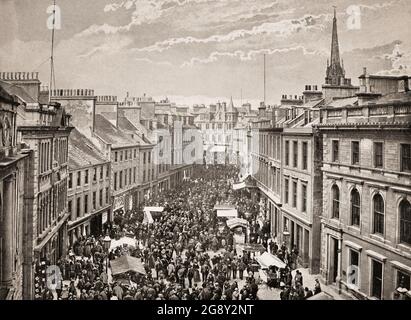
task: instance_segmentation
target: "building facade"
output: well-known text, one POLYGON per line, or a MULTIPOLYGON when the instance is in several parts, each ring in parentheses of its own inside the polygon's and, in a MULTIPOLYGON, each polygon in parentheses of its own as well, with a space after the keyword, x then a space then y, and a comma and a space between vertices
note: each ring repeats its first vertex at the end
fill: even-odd
POLYGON ((0 130, 1 134, 0 143, 0 246, 0 300, 21 300, 23 297, 23 278, 24 246, 23 231, 25 227, 26 216, 32 212, 27 211, 27 205, 30 200, 27 196, 28 190, 26 182, 29 175, 29 171, 32 159, 32 152, 27 149, 18 141, 17 134, 16 114, 19 103, 18 97, 10 94, 3 88, 1 80, 0 83, 0 130))
POLYGON ((398 287, 410 290, 411 266, 411 179, 410 171, 411 131, 411 95, 408 77, 393 77, 371 76, 365 72, 360 78, 361 90, 355 99, 342 99, 323 108, 323 123, 318 126, 324 138, 323 189, 322 250, 321 273, 328 284, 334 283, 343 290, 363 299, 392 299, 398 297, 398 287))
POLYGON ((24 220, 25 230, 23 241, 24 255, 23 272, 23 298, 30 299, 34 296, 34 266, 42 261, 46 261, 51 264, 55 264, 59 258, 66 255, 67 231, 67 221, 69 217, 67 210, 68 147, 69 136, 72 129, 70 122, 70 116, 60 104, 53 102, 49 102, 48 98, 40 90, 40 82, 37 74, 29 73, 9 73, 3 84, 8 92, 18 97, 19 103, 16 120, 17 126, 17 134, 21 140, 29 149, 33 150, 33 160, 28 169, 25 181, 28 187, 25 197, 32 200, 26 203, 27 213, 24 220))
POLYGON ((92 142, 83 135, 75 128, 70 135, 69 144, 69 168, 68 191, 68 211, 70 214, 68 225, 68 237, 70 246, 81 236, 87 236, 91 235, 98 236, 104 233, 104 226, 107 222, 111 212, 111 164, 100 152, 92 142))

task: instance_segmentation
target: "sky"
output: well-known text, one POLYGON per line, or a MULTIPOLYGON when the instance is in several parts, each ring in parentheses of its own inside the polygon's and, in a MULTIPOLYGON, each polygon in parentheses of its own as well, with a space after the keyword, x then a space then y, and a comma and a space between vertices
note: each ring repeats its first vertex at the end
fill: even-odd
MULTIPOLYGON (((56 86, 60 88, 93 88, 97 94, 125 96, 127 92, 138 97, 144 93, 159 98, 167 97, 180 104, 207 104, 233 98, 235 103, 250 102, 256 107, 263 98, 263 56, 266 55, 266 91, 267 103, 278 103, 282 94, 301 94, 306 84, 323 85, 326 66, 330 53, 333 4, 337 7, 337 14, 340 49, 347 75, 355 85, 365 66, 371 73, 396 74, 411 73, 411 0, 403 0, 250 0, 57 0, 58 9, 55 37, 55 54, 56 86)), ((51 40, 50 21, 52 0, 0 0, 0 71, 39 71, 42 83, 48 84, 51 40)))

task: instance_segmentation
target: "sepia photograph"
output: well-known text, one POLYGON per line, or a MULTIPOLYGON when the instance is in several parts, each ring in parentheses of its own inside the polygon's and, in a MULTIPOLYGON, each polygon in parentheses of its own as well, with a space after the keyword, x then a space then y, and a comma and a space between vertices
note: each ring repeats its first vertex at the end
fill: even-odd
POLYGON ((287 300, 347 301, 384 300, 411 301, 411 0, 0 0, 0 301, 94 300, 110 304, 112 300, 130 300, 157 319, 176 318, 244 316, 262 318, 270 309, 262 310, 262 300, 277 306, 287 300))

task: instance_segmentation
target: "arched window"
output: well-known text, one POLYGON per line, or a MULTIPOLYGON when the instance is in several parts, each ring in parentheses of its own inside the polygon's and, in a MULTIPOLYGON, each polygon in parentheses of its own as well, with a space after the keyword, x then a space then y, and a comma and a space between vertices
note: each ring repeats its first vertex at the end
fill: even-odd
POLYGON ((340 194, 339 189, 337 185, 334 185, 332 188, 332 218, 339 219, 340 201, 340 194))
POLYGON ((380 194, 376 194, 373 199, 373 205, 374 225, 374 233, 384 235, 384 201, 381 195, 380 194))
POLYGON ((351 193, 351 225, 356 226, 360 226, 360 195, 357 189, 353 189, 351 193))
POLYGON ((411 205, 409 201, 405 200, 403 200, 400 204, 400 208, 399 206, 400 212, 400 241, 401 243, 410 244, 411 246, 411 205))

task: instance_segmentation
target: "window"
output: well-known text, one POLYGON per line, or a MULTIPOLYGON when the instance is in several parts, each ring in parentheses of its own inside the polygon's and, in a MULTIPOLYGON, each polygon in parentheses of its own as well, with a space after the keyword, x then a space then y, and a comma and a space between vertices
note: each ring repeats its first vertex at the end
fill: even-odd
POLYGON ((148 152, 148 162, 150 165, 151 161, 151 152, 148 152))
POLYGON ((337 185, 334 185, 332 188, 332 218, 339 219, 340 197, 340 194, 339 189, 337 185))
POLYGON ((302 212, 306 213, 307 211, 307 185, 303 184, 302 185, 302 212))
POLYGON ((287 178, 286 177, 284 182, 285 196, 285 203, 288 203, 289 197, 289 179, 287 178))
POLYGON ((289 141, 286 141, 285 144, 285 165, 288 166, 289 164, 289 141))
POLYGON ((94 167, 93 170, 93 182, 96 182, 97 180, 97 167, 94 167))
POLYGON ((88 212, 88 195, 85 195, 84 198, 84 211, 86 215, 88 212))
POLYGON ((397 270, 397 283, 396 288, 405 288, 408 290, 410 290, 411 283, 411 279, 410 274, 405 273, 401 271, 397 270))
POLYGON ((117 162, 118 162, 118 154, 117 150, 114 154, 114 161, 117 162))
POLYGON ((77 212, 76 218, 79 217, 80 217, 81 213, 81 198, 79 197, 77 198, 76 209, 76 214, 77 212))
POLYGON ((123 171, 120 171, 119 180, 119 189, 122 189, 123 187, 123 171))
POLYGON ((293 165, 294 167, 298 167, 298 143, 299 142, 295 141, 293 143, 293 165))
POLYGON ((307 170, 308 166, 308 144, 307 142, 303 142, 302 145, 302 155, 303 161, 302 166, 303 164, 303 170, 307 170))
POLYGON ((133 169, 129 168, 129 185, 133 184, 132 183, 132 170, 133 169))
POLYGON ((68 211, 71 215, 72 211, 72 200, 68 201, 68 211))
POLYGON ((86 186, 88 184, 89 176, 89 170, 85 170, 84 183, 86 186))
POLYGON ((383 267, 382 263, 372 259, 372 268, 371 273, 372 271, 371 286, 371 296, 376 298, 381 299, 382 295, 382 285, 383 267))
POLYGON ((99 194, 99 204, 101 208, 103 205, 103 189, 100 189, 99 194))
POLYGON ((383 143, 379 142, 375 142, 374 145, 374 167, 377 168, 382 168, 383 166, 383 143))
POLYGON ((104 166, 101 166, 100 169, 100 180, 103 180, 104 176, 104 166))
POLYGON ((117 188, 117 172, 115 172, 114 175, 114 189, 116 192, 117 188))
POLYGON ((384 235, 384 202, 382 197, 380 194, 376 194, 373 199, 373 206, 374 226, 373 231, 374 233, 384 235))
POLYGON ((79 170, 77 173, 77 186, 81 186, 81 173, 79 170))
POLYGON ((403 200, 400 204, 400 242, 406 244, 411 245, 411 204, 407 200, 403 200))
POLYGON ((124 185, 127 186, 127 180, 128 182, 127 177, 127 169, 125 169, 124 172, 124 185))
POLYGON ((96 210, 96 207, 97 195, 95 190, 93 193, 93 200, 92 198, 93 204, 93 210, 96 210))
POLYGON ((411 172, 411 144, 401 144, 401 171, 406 172, 411 172))
POLYGON ((295 209, 297 205, 297 181, 293 181, 292 184, 292 189, 293 187, 292 194, 293 194, 292 205, 295 209))
POLYGON ((110 177, 109 176, 110 170, 109 169, 109 165, 107 165, 106 168, 106 178, 110 177))
POLYGON ((138 158, 137 157, 137 149, 134 149, 134 159, 138 158))
POLYGON ((124 161, 123 160, 123 151, 118 152, 120 153, 120 162, 124 161))
POLYGON ((357 189, 353 189, 351 193, 351 225, 360 227, 360 195, 357 189))
POLYGON ((358 287, 359 283, 359 254, 357 251, 349 249, 349 257, 350 261, 348 270, 347 271, 347 280, 348 284, 358 287))
POLYGON ((137 170, 136 169, 138 168, 134 167, 133 172, 133 183, 136 183, 136 172, 137 170))
POLYGON ((109 189, 110 188, 106 187, 105 192, 105 199, 107 205, 109 202, 109 189))
POLYGON ((126 149, 125 154, 125 161, 129 160, 128 159, 128 152, 126 149))
POLYGON ((143 182, 145 182, 146 178, 146 172, 147 171, 143 170, 143 182))
POLYGON ((143 152, 143 164, 146 164, 146 152, 143 152))
POLYGON ((72 189, 73 183, 73 173, 69 173, 68 184, 68 188, 71 189, 72 189))
POLYGON ((352 156, 351 154, 352 161, 352 165, 358 165, 359 163, 359 142, 357 141, 352 141, 351 144, 351 150, 352 156))
POLYGON ((332 162, 338 162, 339 160, 339 141, 335 140, 333 140, 332 143, 332 162))

